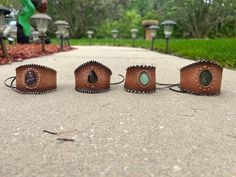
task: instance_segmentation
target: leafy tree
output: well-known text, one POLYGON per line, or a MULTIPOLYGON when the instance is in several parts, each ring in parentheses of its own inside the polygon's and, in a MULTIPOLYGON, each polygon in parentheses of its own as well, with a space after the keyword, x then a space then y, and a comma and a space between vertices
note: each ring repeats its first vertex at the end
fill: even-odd
POLYGON ((117 8, 115 3, 112 2, 115 0, 89 0, 91 1, 83 0, 53 0, 49 1, 49 8, 48 12, 54 19, 55 20, 63 20, 67 21, 70 25, 71 27, 70 31, 72 35, 72 36, 77 37, 84 35, 88 29, 92 30, 90 29, 96 30, 98 26, 99 27, 102 22, 108 18, 114 18, 114 16, 118 16, 117 12, 117 8), (112 14, 111 16, 109 15, 112 14))
POLYGON ((20 1, 18 0, 1 0, 0 5, 1 5, 11 8, 19 8, 20 6, 20 1))
POLYGON ((111 32, 113 29, 117 29, 119 32, 119 36, 121 37, 130 38, 131 33, 130 32, 131 29, 134 28, 139 28, 141 24, 141 17, 136 11, 132 10, 124 11, 122 16, 119 20, 113 21, 108 20, 103 23, 98 31, 98 35, 101 37, 111 36, 111 32))
POLYGON ((131 10, 135 10, 143 17, 148 13, 153 10, 154 10, 153 5, 154 5, 153 2, 155 1, 151 0, 133 0, 130 2, 129 9, 131 10))
POLYGON ((189 35, 192 37, 199 38, 203 38, 208 36, 219 24, 223 24, 227 19, 229 16, 229 12, 232 12, 232 5, 234 0, 173 0, 173 4, 172 15, 178 22, 178 24, 182 26, 185 32, 190 34, 189 35))
MULTIPOLYGON (((85 36, 87 30, 92 30, 96 32, 97 36, 102 37, 111 36, 111 30, 117 28, 122 36, 126 37, 130 37, 130 29, 135 27, 140 29, 140 35, 142 35, 143 31, 141 24, 142 19, 156 19, 162 21, 169 19, 175 20, 178 24, 174 34, 180 37, 185 36, 197 38, 214 37, 236 36, 236 5, 235 0, 88 0, 50 0, 49 2, 48 14, 55 20, 66 20, 71 26, 70 32, 73 37, 81 37, 85 36)), ((12 9, 20 9, 20 0, 1 0, 1 4, 12 9)), ((49 30, 55 32, 55 26, 50 26, 49 30)), ((161 30, 160 34, 164 34, 161 30)))

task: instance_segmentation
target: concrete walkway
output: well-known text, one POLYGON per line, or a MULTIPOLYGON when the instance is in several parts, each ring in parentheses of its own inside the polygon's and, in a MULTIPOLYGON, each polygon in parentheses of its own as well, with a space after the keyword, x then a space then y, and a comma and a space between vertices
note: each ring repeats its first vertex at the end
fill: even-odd
POLYGON ((154 94, 132 94, 123 91, 123 85, 113 86, 110 92, 99 94, 84 94, 74 91, 74 70, 81 64, 90 60, 96 60, 106 65, 113 71, 112 82, 119 81, 118 73, 125 74, 127 66, 140 64, 153 65, 157 66, 157 81, 167 83, 179 83, 179 69, 194 62, 180 58, 161 54, 142 49, 115 47, 80 47, 76 50, 3 66, 0 67, 0 177, 7 177, 89 177, 218 177, 236 177, 236 72, 225 69, 223 75, 222 92, 220 96, 209 97, 175 93, 168 90, 161 90, 154 94), (30 63, 34 63, 54 68, 58 73, 58 91, 43 95, 20 95, 5 87, 3 83, 4 79, 15 74, 15 67, 30 63), (78 131, 67 136, 75 138, 75 142, 59 142, 55 136, 43 133, 44 129, 58 132, 77 129, 78 131))

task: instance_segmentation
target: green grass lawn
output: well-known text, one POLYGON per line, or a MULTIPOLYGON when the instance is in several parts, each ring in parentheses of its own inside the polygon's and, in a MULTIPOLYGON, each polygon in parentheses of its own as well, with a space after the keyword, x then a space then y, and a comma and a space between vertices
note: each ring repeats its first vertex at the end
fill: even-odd
MULTIPOLYGON (((215 61, 225 67, 230 68, 236 68, 236 38, 231 39, 170 39, 169 52, 170 54, 194 60, 208 60, 215 61)), ((114 41, 111 39, 92 39, 92 45, 114 45, 114 41)), ((165 50, 165 39, 157 39, 155 42, 155 50, 164 54, 165 50)), ((136 47, 146 48, 150 49, 151 43, 152 42, 139 39, 136 42, 136 47)), ((118 39, 115 44, 117 46, 132 46, 132 41, 128 39, 118 39)), ((88 45, 89 43, 88 39, 71 39, 71 45, 88 45)), ((58 40, 53 39, 54 44, 58 40)))

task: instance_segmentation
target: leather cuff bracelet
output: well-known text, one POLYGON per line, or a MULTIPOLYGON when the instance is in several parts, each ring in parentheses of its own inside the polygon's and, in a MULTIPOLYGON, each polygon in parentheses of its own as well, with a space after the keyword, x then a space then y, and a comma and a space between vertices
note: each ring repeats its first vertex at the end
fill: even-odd
POLYGON ((17 68, 16 69, 16 77, 12 77, 5 80, 5 85, 11 88, 20 93, 29 94, 37 94, 50 92, 56 89, 57 85, 56 78, 57 72, 54 70, 50 68, 43 66, 33 64, 31 65, 24 65, 17 68), (11 85, 6 84, 6 82, 11 79, 11 85), (13 83, 16 79, 16 87, 13 86, 13 83))
POLYGON ((136 65, 138 66, 132 66, 128 68, 127 69, 124 88, 125 90, 126 91, 134 93, 154 93, 156 90, 156 78, 155 71, 157 69, 153 66, 142 66, 136 65))
POLYGON ((123 81, 116 83, 110 83, 110 78, 112 74, 111 70, 109 68, 102 64, 96 61, 90 61, 81 65, 74 71, 75 77, 75 89, 80 92, 87 93, 99 93, 107 91, 110 89, 110 85, 113 85, 122 83, 123 81))
POLYGON ((180 71, 180 83, 179 88, 180 86, 181 91, 194 94, 201 95, 216 95, 220 94, 222 77, 223 68, 217 64, 213 62, 209 61, 199 61, 201 62, 194 63, 185 67, 183 67, 180 71))

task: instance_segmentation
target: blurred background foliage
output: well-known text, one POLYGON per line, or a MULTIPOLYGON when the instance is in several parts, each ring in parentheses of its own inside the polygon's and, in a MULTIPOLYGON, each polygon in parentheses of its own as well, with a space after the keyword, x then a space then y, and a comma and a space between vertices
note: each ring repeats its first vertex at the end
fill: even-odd
MULTIPOLYGON (((111 35, 111 30, 115 28, 119 30, 119 36, 125 38, 130 38, 130 29, 135 28, 139 29, 139 36, 144 37, 144 30, 141 24, 142 20, 151 19, 155 19, 161 22, 168 19, 174 20, 178 23, 173 34, 175 38, 208 38, 229 37, 236 36, 236 0, 49 0, 48 14, 55 20, 66 20, 71 26, 70 32, 73 38, 77 38, 86 37, 86 30, 93 30, 95 33, 97 38, 110 37, 111 35)), ((1 0, 1 4, 16 9, 20 9, 19 0, 1 0)), ((55 27, 51 23, 49 32, 55 32, 55 27)), ((159 37, 163 37, 162 30, 158 32, 159 37)))

